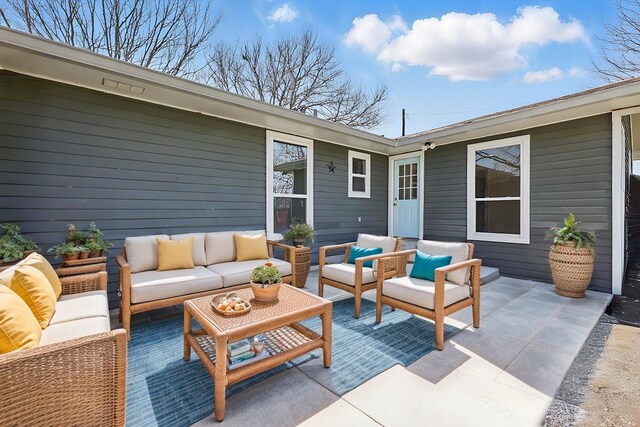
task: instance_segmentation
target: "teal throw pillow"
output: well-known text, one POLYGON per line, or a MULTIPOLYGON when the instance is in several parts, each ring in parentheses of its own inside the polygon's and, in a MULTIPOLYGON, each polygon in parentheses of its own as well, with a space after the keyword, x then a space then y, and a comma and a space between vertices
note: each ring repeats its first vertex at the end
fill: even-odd
POLYGON ((449 265, 451 262, 452 256, 433 256, 417 250, 415 256, 413 268, 410 274, 410 277, 428 280, 431 281, 435 281, 435 269, 449 265))
MULTIPOLYGON (((348 258, 348 263, 355 264, 356 258, 366 257, 368 256, 381 254, 383 250, 382 248, 364 248, 353 245, 350 249, 349 260, 348 258)), ((362 265, 365 267, 373 267, 373 261, 367 261, 362 265)))

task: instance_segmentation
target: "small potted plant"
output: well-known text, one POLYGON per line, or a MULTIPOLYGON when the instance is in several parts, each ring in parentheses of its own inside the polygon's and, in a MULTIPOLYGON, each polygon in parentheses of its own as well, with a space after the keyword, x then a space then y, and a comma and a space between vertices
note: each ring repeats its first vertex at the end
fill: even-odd
POLYGON ((96 243, 103 239, 104 233, 96 226, 95 222, 91 221, 88 226, 88 232, 86 237, 86 241, 89 242, 96 242, 96 243))
POLYGON ((556 293, 563 296, 578 298, 584 297, 592 276, 594 267, 594 253, 593 246, 596 240, 596 234, 590 231, 579 230, 579 224, 576 220, 574 214, 570 213, 564 220, 564 226, 551 228, 547 236, 553 240, 553 244, 550 249, 549 260, 552 276, 556 289, 556 293))
POLYGON ((265 264, 254 268, 251 275, 251 287, 254 296, 253 300, 260 302, 274 302, 278 301, 278 296, 281 285, 281 275, 279 269, 271 263, 265 263, 265 264))
POLYGON ((88 259, 90 255, 91 250, 87 245, 86 243, 78 246, 76 246, 76 249, 79 254, 79 259, 88 259))
POLYGON ((74 246, 79 246, 85 242, 87 236, 82 231, 78 230, 74 224, 67 224, 67 242, 74 246))
POLYGON ((86 249, 90 251, 88 257, 91 258, 100 257, 102 254, 103 246, 99 243, 96 241, 89 241, 83 245, 86 249))
POLYGON ((302 247, 304 244, 313 242, 314 234, 314 229, 309 225, 299 220, 295 220, 283 234, 283 239, 291 242, 297 247, 302 247))
POLYGON ((34 242, 21 235, 21 229, 17 224, 11 223, 4 223, 1 227, 3 231, 3 235, 0 238, 0 261, 3 263, 8 263, 17 262, 33 252, 39 250, 39 246, 34 242))
POLYGON ((65 261, 70 261, 79 259, 80 253, 77 247, 69 242, 64 242, 66 243, 61 243, 53 246, 47 251, 55 254, 55 259, 60 257, 65 261))

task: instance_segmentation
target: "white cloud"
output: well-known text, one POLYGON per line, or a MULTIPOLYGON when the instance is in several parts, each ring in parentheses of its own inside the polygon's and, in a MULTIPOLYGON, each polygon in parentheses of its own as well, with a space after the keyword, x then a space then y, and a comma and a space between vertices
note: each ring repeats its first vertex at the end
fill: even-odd
POLYGON ((576 67, 572 67, 574 68, 570 68, 567 73, 570 77, 585 77, 587 74, 586 70, 576 67))
POLYGON ((554 67, 545 70, 535 71, 530 71, 526 73, 523 77, 523 81, 528 84, 540 83, 552 80, 557 80, 562 78, 564 74, 558 67, 554 67))
POLYGON ((522 50, 528 46, 541 46, 551 43, 567 43, 587 40, 583 25, 577 20, 562 21, 556 11, 550 7, 527 6, 519 9, 516 15, 506 24, 500 23, 495 15, 490 13, 470 14, 452 12, 442 16, 416 20, 409 30, 398 15, 384 23, 375 13, 354 19, 351 29, 345 36, 344 41, 347 46, 358 47, 368 53, 375 54, 380 61, 393 64, 428 67, 432 75, 445 76, 452 80, 485 80, 494 78, 503 73, 524 67, 528 61, 522 50))
POLYGON ((394 72, 398 72, 403 71, 407 68, 406 67, 399 63, 393 63, 391 67, 391 71, 394 72))
POLYGON ((383 49, 388 45, 389 40, 394 32, 404 32, 408 31, 408 27, 399 15, 394 15, 389 21, 385 22, 381 21, 376 14, 369 14, 362 17, 354 18, 351 30, 345 35, 344 42, 347 46, 354 47, 359 47, 368 53, 377 53, 383 49))
POLYGON ((296 18, 298 14, 296 10, 291 7, 288 3, 284 3, 283 5, 273 10, 271 14, 267 18, 268 20, 276 22, 291 22, 296 18))

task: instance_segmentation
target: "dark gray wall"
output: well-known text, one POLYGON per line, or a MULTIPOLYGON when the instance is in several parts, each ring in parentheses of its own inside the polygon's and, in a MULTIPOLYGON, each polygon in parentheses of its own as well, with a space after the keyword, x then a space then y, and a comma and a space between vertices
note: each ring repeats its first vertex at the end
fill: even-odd
POLYGON ((388 156, 378 154, 371 154, 371 198, 348 198, 348 147, 331 144, 314 144, 314 168, 315 214, 314 223, 316 230, 316 236, 313 253, 313 263, 317 262, 317 248, 322 245, 355 241, 359 232, 382 235, 386 235, 388 226, 387 220, 388 166, 388 156), (335 173, 331 173, 327 166, 332 160, 335 167, 335 173), (362 222, 357 222, 359 216, 362 222))
MULTIPOLYGON (((27 236, 35 240, 45 249, 64 238, 66 223, 74 223, 83 230, 93 219, 115 245, 108 261, 110 300, 113 307, 116 303, 117 271, 114 258, 119 252, 125 237, 144 234, 229 230, 243 228, 265 228, 265 182, 266 154, 265 129, 258 128, 28 77, 0 72, 0 222, 18 222, 27 236)), ((323 142, 316 142, 315 195, 317 242, 322 244, 349 241, 356 232, 354 218, 359 211, 364 222, 376 215, 375 225, 368 224, 367 230, 386 232, 386 206, 378 212, 378 206, 386 203, 386 184, 374 190, 374 198, 369 201, 347 198, 347 149, 323 142), (332 160, 337 164, 336 174, 329 175, 325 164, 332 160)), ((375 155, 374 182, 377 186, 386 182, 386 157, 375 155)))
POLYGON ((438 147, 425 153, 425 195, 424 234, 427 239, 458 241, 466 240, 466 180, 467 144, 526 134, 530 135, 531 160, 530 187, 530 245, 484 242, 476 241, 476 255, 483 260, 483 264, 500 268, 502 275, 552 282, 547 258, 550 242, 545 241, 545 234, 550 227, 557 226, 570 211, 583 223, 583 229, 596 231, 598 235, 596 250, 596 265, 591 285, 592 289, 611 292, 611 116, 607 114, 531 129, 520 132, 438 147))

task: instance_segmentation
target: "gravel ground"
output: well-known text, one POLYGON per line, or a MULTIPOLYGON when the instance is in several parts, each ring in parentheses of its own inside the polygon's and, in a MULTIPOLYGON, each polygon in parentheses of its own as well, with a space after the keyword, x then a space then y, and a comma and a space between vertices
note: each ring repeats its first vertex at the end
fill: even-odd
POLYGON ((591 333, 567 374, 550 408, 544 423, 546 427, 568 426, 585 427, 603 427, 636 426, 640 425, 640 406, 637 401, 640 391, 640 357, 640 329, 618 324, 616 319, 605 314, 601 318, 591 333))

